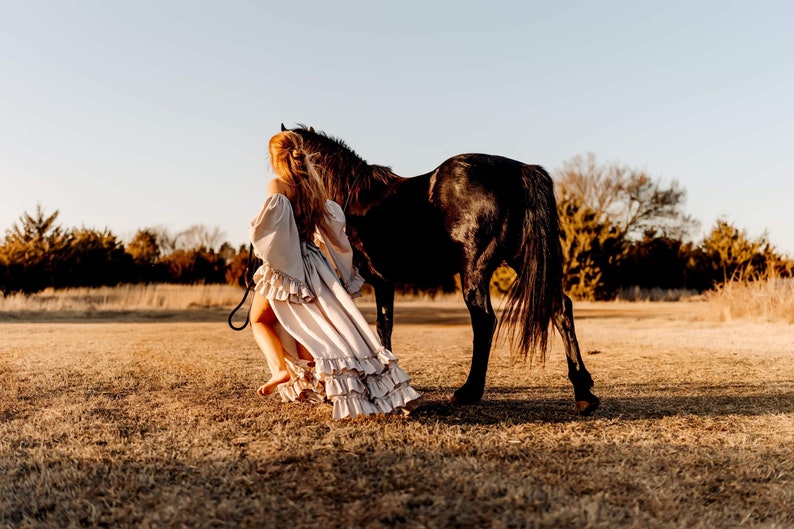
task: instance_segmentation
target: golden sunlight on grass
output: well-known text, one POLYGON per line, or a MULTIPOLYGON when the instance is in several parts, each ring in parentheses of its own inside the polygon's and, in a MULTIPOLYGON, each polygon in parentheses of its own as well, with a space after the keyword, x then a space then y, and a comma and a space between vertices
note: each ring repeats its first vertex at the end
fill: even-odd
MULTIPOLYGON (((559 339, 544 369, 512 365, 502 345, 493 352, 485 400, 475 407, 451 408, 446 400, 467 374, 471 336, 463 303, 412 301, 398 304, 393 348, 427 402, 412 415, 332 421, 329 407, 281 403, 275 398, 260 399, 253 391, 268 374, 249 332, 233 333, 215 309, 196 309, 164 321, 130 321, 109 315, 104 319, 63 321, 54 316, 33 322, 0 321, 0 526, 323 527, 786 527, 794 525, 794 383, 791 374, 794 327, 778 323, 703 321, 696 303, 592 303, 576 305, 577 329, 603 407, 591 418, 576 417, 559 339)), ((372 303, 363 303, 366 315, 374 314, 372 303)))

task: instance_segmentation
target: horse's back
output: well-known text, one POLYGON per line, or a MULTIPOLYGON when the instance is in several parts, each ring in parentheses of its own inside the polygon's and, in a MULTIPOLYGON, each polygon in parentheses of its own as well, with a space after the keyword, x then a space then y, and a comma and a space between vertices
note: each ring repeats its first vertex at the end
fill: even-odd
POLYGON ((431 175, 431 188, 438 188, 439 192, 444 191, 459 194, 466 192, 482 194, 486 196, 512 194, 525 190, 527 172, 539 171, 544 177, 548 177, 547 173, 539 166, 527 164, 523 162, 502 156, 478 153, 468 153, 454 156, 444 161, 431 175))
POLYGON ((449 158, 429 173, 396 181, 378 202, 369 208, 365 217, 349 219, 349 224, 356 230, 355 237, 361 240, 371 264, 382 276, 397 281, 414 282, 421 285, 446 282, 450 276, 460 271, 464 262, 480 254, 486 245, 496 244, 506 260, 518 251, 527 209, 527 172, 535 167, 506 157, 470 152, 449 158))
POLYGON ((430 177, 429 199, 439 211, 444 213, 447 228, 452 237, 462 243, 466 243, 474 238, 487 239, 500 243, 509 254, 512 249, 512 235, 523 230, 527 211, 532 205, 535 180, 542 182, 542 188, 551 186, 553 199, 553 185, 549 176, 541 167, 527 164, 507 157, 476 153, 456 155, 442 163, 430 177))

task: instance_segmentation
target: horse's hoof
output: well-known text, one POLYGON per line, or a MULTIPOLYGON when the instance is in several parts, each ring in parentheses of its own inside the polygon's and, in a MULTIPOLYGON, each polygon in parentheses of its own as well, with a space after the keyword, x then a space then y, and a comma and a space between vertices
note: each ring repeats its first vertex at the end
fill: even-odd
POLYGON ((600 401, 597 399, 593 401, 576 401, 575 404, 576 414, 583 416, 589 416, 593 413, 598 409, 600 405, 600 401))
POLYGON ((456 392, 450 399, 449 403, 453 406, 461 406, 475 404, 481 400, 481 396, 468 396, 464 394, 456 392))
POLYGON ((464 405, 471 404, 471 402, 467 401, 465 401, 455 395, 454 395, 449 399, 449 404, 454 407, 462 406, 464 405))

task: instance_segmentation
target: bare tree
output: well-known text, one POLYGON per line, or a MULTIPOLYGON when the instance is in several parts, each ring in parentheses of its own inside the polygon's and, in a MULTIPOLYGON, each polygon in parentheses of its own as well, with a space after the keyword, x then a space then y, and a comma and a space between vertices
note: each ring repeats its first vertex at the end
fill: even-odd
POLYGON ((564 163, 557 175, 557 183, 562 193, 588 209, 598 222, 608 222, 630 240, 638 239, 648 232, 663 236, 680 239, 686 236, 697 224, 695 220, 683 212, 687 192, 674 180, 667 187, 643 171, 615 163, 599 164, 594 154, 590 153, 586 156, 577 156, 564 163))
POLYGON ((167 228, 161 225, 146 228, 143 230, 154 235, 157 247, 160 249, 160 255, 162 256, 172 254, 178 247, 178 235, 172 235, 167 228))
POLYGON ((225 236, 224 232, 217 226, 212 228, 202 225, 193 225, 181 232, 177 236, 177 248, 188 250, 203 248, 209 250, 216 250, 223 244, 225 236))

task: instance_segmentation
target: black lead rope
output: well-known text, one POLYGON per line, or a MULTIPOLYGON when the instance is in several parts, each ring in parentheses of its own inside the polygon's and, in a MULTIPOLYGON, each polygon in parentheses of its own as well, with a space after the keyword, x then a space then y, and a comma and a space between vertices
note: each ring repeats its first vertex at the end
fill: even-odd
POLYGON ((233 322, 233 317, 241 308, 245 303, 249 294, 253 289, 253 273, 252 266, 254 257, 253 254, 253 246, 252 243, 249 247, 248 261, 244 273, 244 280, 246 287, 244 294, 240 302, 231 312, 228 317, 227 322, 230 328, 235 331, 241 331, 245 329, 250 322, 250 305, 246 312, 246 316, 245 320, 241 326, 236 326, 233 322))

